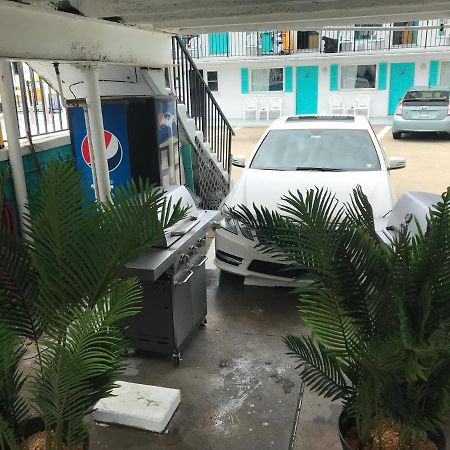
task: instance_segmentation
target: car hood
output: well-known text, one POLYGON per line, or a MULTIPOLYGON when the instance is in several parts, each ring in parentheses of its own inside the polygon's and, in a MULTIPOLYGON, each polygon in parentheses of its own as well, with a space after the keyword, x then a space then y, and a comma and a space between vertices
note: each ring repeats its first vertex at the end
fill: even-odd
POLYGON ((371 203, 375 218, 380 219, 392 210, 392 199, 386 172, 380 171, 337 172, 281 171, 267 170, 245 169, 240 178, 229 194, 224 203, 229 207, 244 205, 252 209, 254 204, 258 206, 264 206, 271 210, 277 209, 282 196, 298 190, 303 193, 310 189, 315 187, 328 189, 335 194, 339 202, 348 202, 353 188, 359 184, 371 203))

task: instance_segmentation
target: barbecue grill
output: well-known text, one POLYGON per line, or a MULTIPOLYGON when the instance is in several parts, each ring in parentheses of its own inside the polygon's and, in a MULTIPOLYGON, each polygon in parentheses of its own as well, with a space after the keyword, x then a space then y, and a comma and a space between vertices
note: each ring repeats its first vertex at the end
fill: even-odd
POLYGON ((205 324, 207 320, 206 285, 206 233, 211 228, 211 223, 219 217, 219 211, 198 209, 190 192, 183 186, 171 186, 165 189, 165 195, 171 198, 174 205, 180 198, 182 205, 190 207, 187 217, 166 231, 164 238, 159 245, 144 252, 127 265, 123 275, 140 278, 144 293, 142 308, 140 312, 127 321, 129 337, 133 348, 151 352, 171 354, 175 365, 178 365, 181 359, 181 351, 196 329, 205 324))

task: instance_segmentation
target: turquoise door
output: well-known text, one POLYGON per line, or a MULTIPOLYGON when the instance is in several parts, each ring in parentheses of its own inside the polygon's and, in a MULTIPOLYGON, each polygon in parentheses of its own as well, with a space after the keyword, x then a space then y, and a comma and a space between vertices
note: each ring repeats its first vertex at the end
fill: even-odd
POLYGON ((395 113, 397 105, 408 89, 414 85, 415 63, 391 63, 390 81, 388 114, 391 115, 395 113))
POLYGON ((215 33, 209 34, 209 52, 211 55, 224 54, 228 54, 229 39, 229 35, 228 31, 223 33, 215 33))
POLYGON ((318 66, 298 66, 296 69, 296 114, 317 114, 318 92, 318 66))

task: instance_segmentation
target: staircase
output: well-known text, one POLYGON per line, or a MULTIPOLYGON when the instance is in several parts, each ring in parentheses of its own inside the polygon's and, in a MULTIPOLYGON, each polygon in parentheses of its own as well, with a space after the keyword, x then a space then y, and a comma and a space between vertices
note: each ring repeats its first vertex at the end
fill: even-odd
POLYGON ((180 38, 175 35, 172 40, 173 67, 169 75, 171 87, 178 98, 178 114, 181 137, 190 146, 193 170, 194 190, 199 197, 203 208, 208 209, 217 209, 229 191, 230 185, 231 151, 231 139, 234 134, 233 130, 180 38))

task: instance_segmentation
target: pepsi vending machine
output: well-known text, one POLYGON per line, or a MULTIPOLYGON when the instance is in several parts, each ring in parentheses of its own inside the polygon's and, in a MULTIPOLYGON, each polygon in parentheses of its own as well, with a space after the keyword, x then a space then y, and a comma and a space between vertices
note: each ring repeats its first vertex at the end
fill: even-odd
MULTIPOLYGON (((180 164, 176 98, 172 96, 162 96, 158 97, 122 97, 102 98, 102 109, 106 150, 111 186, 112 190, 133 178, 136 182, 139 177, 149 180, 153 183, 161 186, 178 185, 182 182, 180 164)), ((91 166, 91 155, 86 128, 83 100, 68 102, 68 109, 72 146, 77 166, 92 189, 92 195, 94 198, 93 180, 91 166)))

